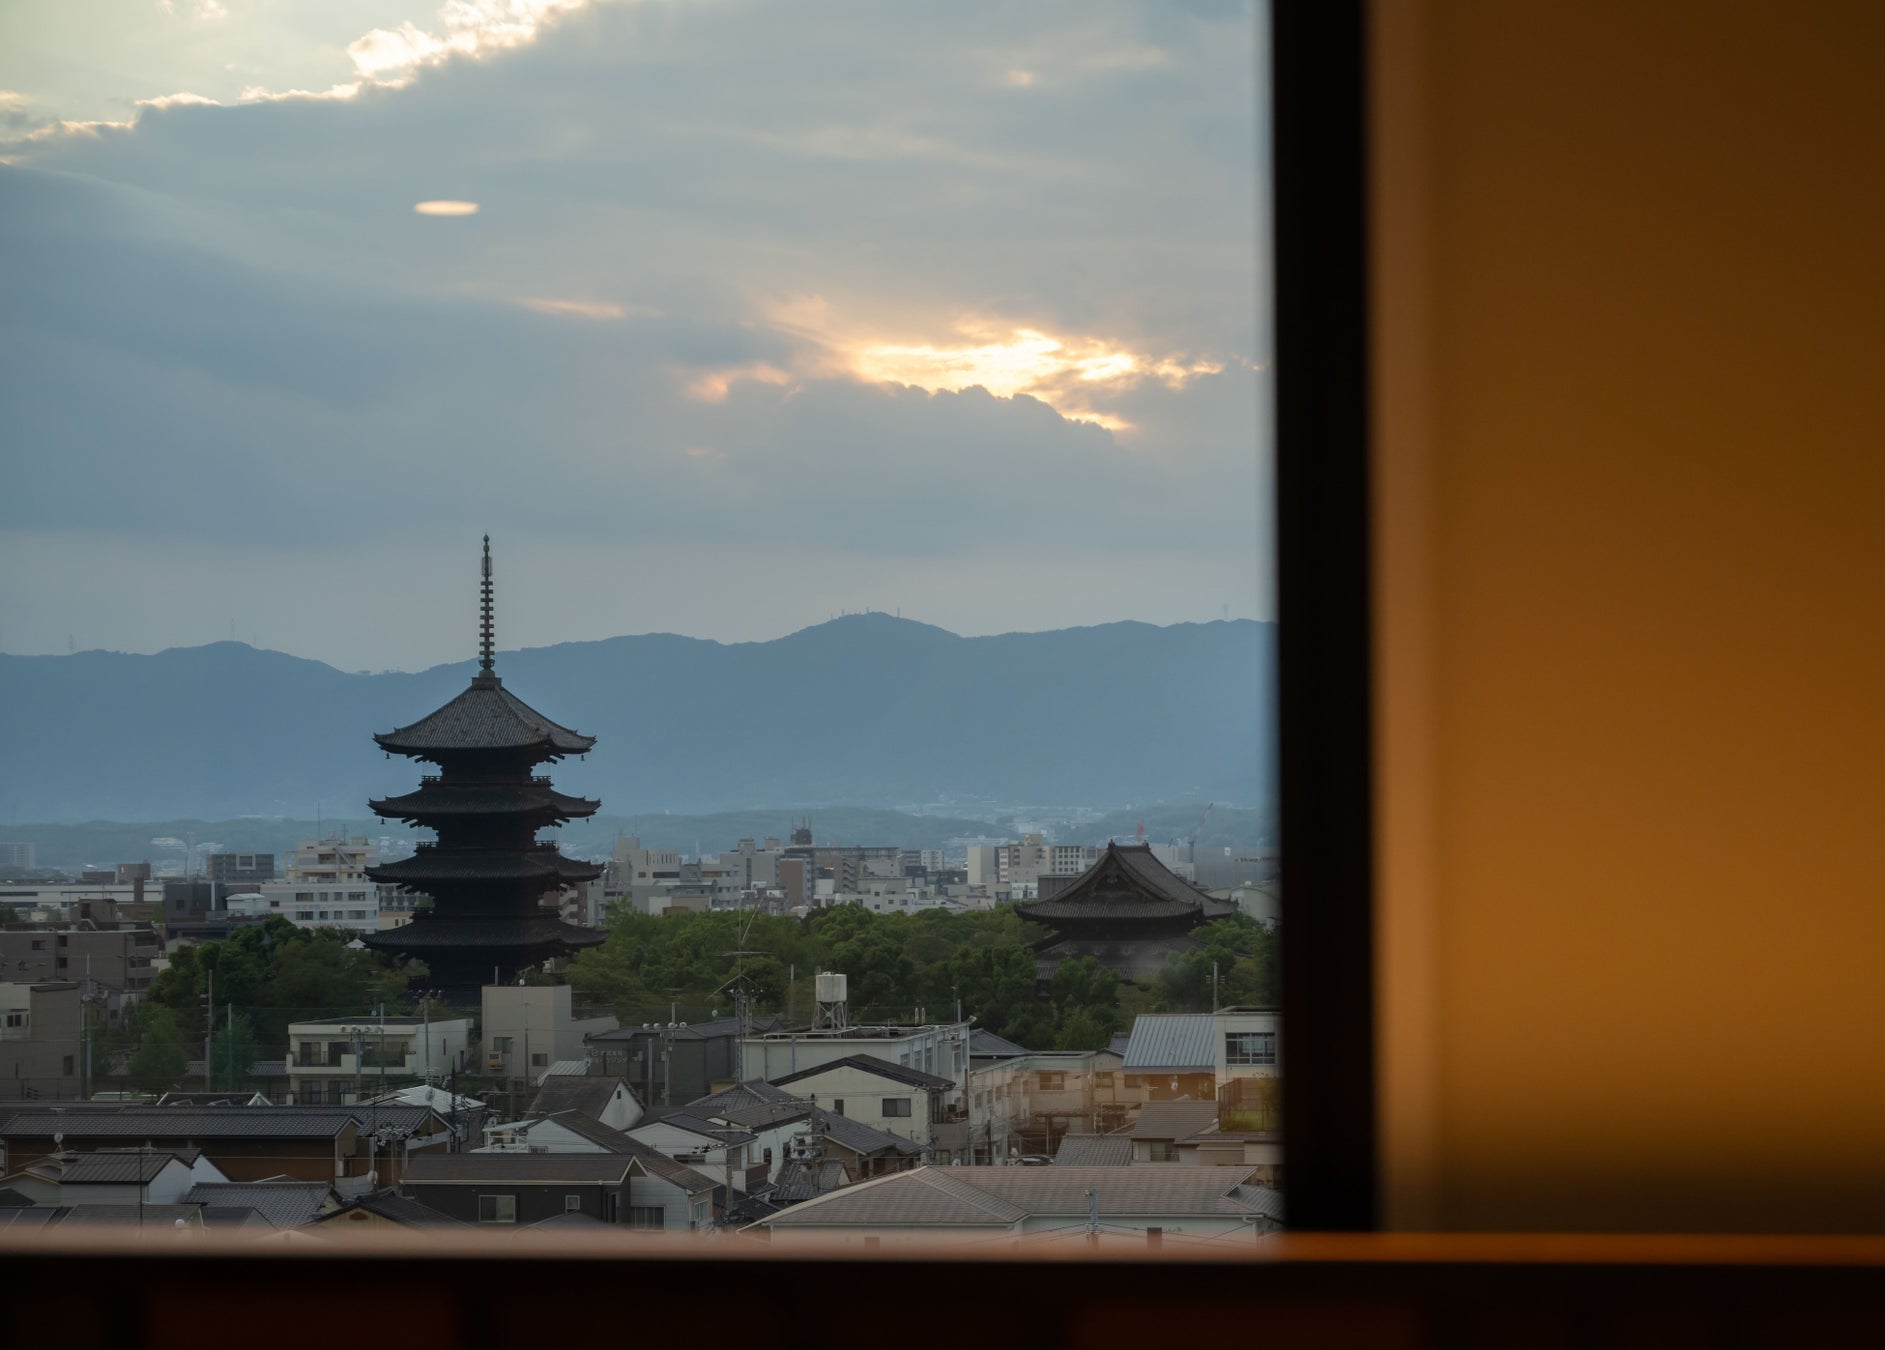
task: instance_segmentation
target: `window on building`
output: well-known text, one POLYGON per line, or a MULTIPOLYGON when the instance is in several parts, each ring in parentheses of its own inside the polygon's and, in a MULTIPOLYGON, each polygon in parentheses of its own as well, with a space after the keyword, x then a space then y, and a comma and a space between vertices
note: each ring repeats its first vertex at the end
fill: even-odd
POLYGON ((1167 1162, 1175 1160, 1174 1145, 1171 1141, 1153 1140, 1148 1144, 1148 1155, 1151 1162, 1167 1162))
POLYGON ((844 1099, 834 1099, 831 1104, 831 1108, 832 1113, 840 1116, 845 1115, 845 1104, 844 1099))
POLYGON ((547 1053, 543 1052, 533 1052, 531 1056, 532 1067, 546 1067, 549 1063, 549 1057, 547 1053))
POLYGON ((1094 1083, 1096 1087, 1111 1088, 1114 1084, 1114 1074, 1110 1071, 1096 1071, 1094 1075, 1094 1083))
POLYGON ((297 1095, 307 1104, 321 1104, 323 1096, 322 1084, 318 1081, 309 1081, 297 1089, 297 1095))
POLYGON ((1043 1091, 1060 1091, 1065 1089, 1065 1071, 1043 1071, 1038 1074, 1037 1079, 1039 1089, 1043 1091))
POLYGON ((882 1113, 884 1117, 911 1117, 911 1101, 907 1098, 885 1098, 882 1102, 882 1113))
POLYGON ((492 1040, 492 1050, 497 1053, 507 1054, 511 1052, 513 1044, 513 1038, 508 1036, 495 1036, 492 1040))
POLYGON ((581 1211, 582 1206, 582 1197, 578 1194, 565 1194, 564 1199, 564 1209, 565 1213, 581 1211))
POLYGON ((665 1210, 658 1206, 638 1206, 630 1205, 628 1212, 628 1226, 633 1228, 658 1229, 665 1227, 665 1210))
POLYGON ((313 891, 297 891, 294 896, 295 902, 305 904, 312 904, 316 900, 313 891))
POLYGON ((516 1222, 516 1197, 508 1195, 487 1195, 479 1197, 478 1219, 480 1223, 497 1224, 510 1224, 516 1222))
POLYGON ((75 1072, 75 1056, 66 1054, 63 1058, 63 1064, 62 1073, 66 1076, 72 1076, 75 1072))
POLYGON ((1245 1032, 1241 1033, 1226 1033, 1226 1062, 1230 1065, 1274 1065, 1276 1061, 1276 1032, 1245 1032))

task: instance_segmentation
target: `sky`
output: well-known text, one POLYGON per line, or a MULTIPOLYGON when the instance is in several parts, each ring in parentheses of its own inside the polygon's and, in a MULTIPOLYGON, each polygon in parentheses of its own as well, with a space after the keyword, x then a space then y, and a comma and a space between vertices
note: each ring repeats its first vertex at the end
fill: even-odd
POLYGON ((861 608, 895 612, 969 635, 1129 620, 1169 623, 1272 616, 1268 180, 1260 14, 1241 0, 684 0, 8 0, 0 30, 0 651, 154 650, 234 638, 355 669, 415 669, 473 654, 479 536, 493 536, 501 647, 661 631, 732 641, 764 640, 861 608))

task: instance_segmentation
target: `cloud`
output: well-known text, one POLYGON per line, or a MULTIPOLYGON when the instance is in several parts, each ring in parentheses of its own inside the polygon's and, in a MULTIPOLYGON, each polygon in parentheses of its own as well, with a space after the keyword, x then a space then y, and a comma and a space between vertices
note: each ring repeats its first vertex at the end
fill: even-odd
MULTIPOLYGON (((133 125, 32 141, 0 175, 0 257, 36 259, 0 274, 0 398, 28 458, 0 505, 9 538, 116 539, 151 561, 136 587, 150 614, 112 597, 125 578, 80 560, 53 585, 68 610, 167 635, 205 603, 161 596, 165 559, 186 556, 179 589, 223 568, 297 589, 309 575, 368 576, 452 554, 467 529, 498 521, 519 554, 584 557, 598 581, 543 596, 543 618, 636 626, 628 601, 599 596, 633 559, 639 602, 726 637, 781 628, 730 589, 739 562, 816 619, 823 588, 854 575, 894 576, 906 596, 946 596, 952 577, 995 590, 953 608, 992 627, 1051 627, 1073 611, 1162 619, 1218 574, 1239 613, 1263 613, 1267 415, 1257 106, 1239 36, 1252 28, 1247 11, 1206 19, 1110 0, 1028 9, 970 2, 948 13, 840 1, 818 10, 727 0, 708 6, 474 6, 456 32, 485 34, 461 58, 382 67, 348 96, 277 95, 234 106, 176 97, 149 100, 133 125), (476 203, 475 221, 430 220, 414 203, 476 203)), ((48 602, 0 601, 8 646, 60 624, 48 602)), ((361 598, 378 620, 395 623, 396 601, 361 598)))

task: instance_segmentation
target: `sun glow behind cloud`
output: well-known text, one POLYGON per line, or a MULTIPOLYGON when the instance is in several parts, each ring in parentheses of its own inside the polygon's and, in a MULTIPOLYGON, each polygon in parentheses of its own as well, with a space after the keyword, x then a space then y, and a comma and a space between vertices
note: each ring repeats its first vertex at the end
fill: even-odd
POLYGON ((439 199, 421 201, 414 204, 412 209, 415 214, 442 217, 460 217, 476 215, 480 208, 478 203, 460 200, 439 199))
MULTIPOLYGON (((896 342, 836 322, 826 301, 814 297, 775 307, 771 316, 777 325, 813 342, 818 355, 803 374, 840 374, 866 382, 903 384, 933 392, 955 392, 978 387, 1000 398, 1027 396, 1046 404, 1068 420, 1088 422, 1114 432, 1133 431, 1130 420, 1101 406, 1109 397, 1151 381, 1179 390, 1195 377, 1222 372, 1223 362, 1139 353, 1120 341, 1077 335, 1055 335, 1037 327, 1009 328, 981 318, 955 322, 956 341, 896 342)), ((732 383, 742 378, 765 378, 746 368, 713 371, 697 378, 691 390, 714 389, 718 402, 732 383)), ((767 366, 772 383, 786 383, 784 373, 767 366)))

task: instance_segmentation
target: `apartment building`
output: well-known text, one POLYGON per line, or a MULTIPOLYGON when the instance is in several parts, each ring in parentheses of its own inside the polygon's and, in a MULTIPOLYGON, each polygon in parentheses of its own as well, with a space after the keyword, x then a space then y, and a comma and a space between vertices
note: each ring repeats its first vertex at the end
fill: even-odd
POLYGON ((290 1023, 287 1067, 292 1099, 298 1105, 346 1104, 383 1094, 387 1089, 413 1080, 434 1081, 469 1068, 470 1018, 428 1020, 414 1017, 364 1017, 290 1023))

